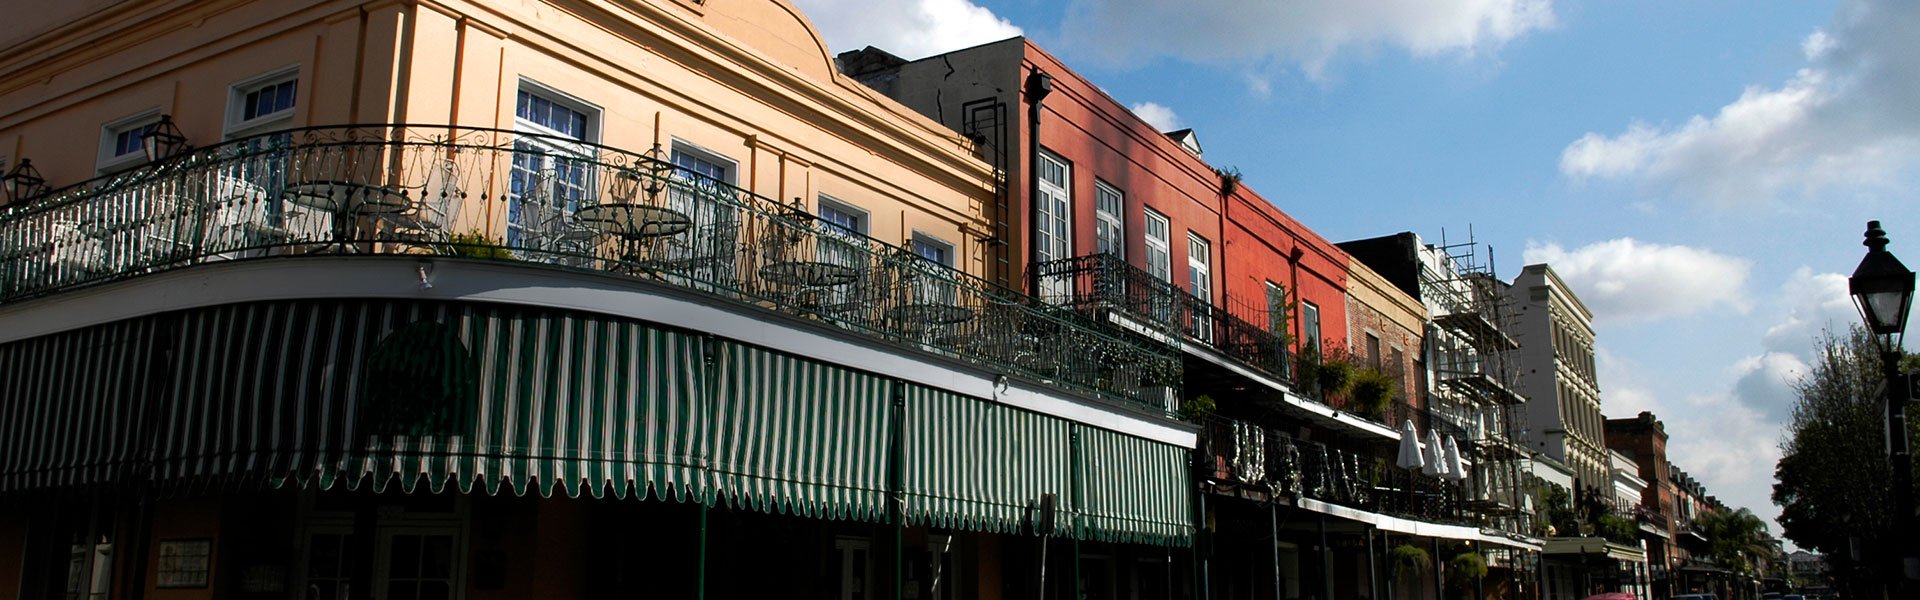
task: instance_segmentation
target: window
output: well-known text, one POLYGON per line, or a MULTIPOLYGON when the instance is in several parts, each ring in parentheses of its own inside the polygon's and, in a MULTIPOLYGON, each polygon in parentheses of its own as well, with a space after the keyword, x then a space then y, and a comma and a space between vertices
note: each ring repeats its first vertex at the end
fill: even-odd
POLYGON ((827 596, 830 600, 869 600, 874 595, 871 543, 864 537, 840 537, 835 540, 834 553, 830 555, 830 571, 829 580, 834 583, 834 587, 827 596))
POLYGON ((1096 252, 1108 254, 1123 261, 1125 257, 1124 216, 1124 202, 1122 192, 1103 182, 1096 182, 1096 252))
POLYGON ((1278 284, 1268 281, 1265 288, 1266 292, 1268 323, 1268 329, 1270 333, 1279 334, 1284 334, 1285 319, 1288 312, 1286 290, 1278 284))
MULTIPOLYGON (((1060 158, 1044 153, 1039 158, 1039 181, 1033 244, 1037 245, 1036 260, 1042 263, 1071 257, 1071 226, 1070 167, 1060 158)), ((1041 291, 1044 298, 1065 298, 1069 281, 1064 278, 1050 278, 1043 281, 1048 288, 1041 291)))
POLYGON ((1169 233, 1170 227, 1168 218, 1150 209, 1145 209, 1145 218, 1144 246, 1146 255, 1147 269, 1151 275, 1165 282, 1171 282, 1170 265, 1170 242, 1169 233))
POLYGON ((589 200, 593 184, 585 146, 569 142, 589 142, 596 109, 556 92, 524 82, 517 95, 515 130, 530 134, 515 139, 509 194, 507 244, 514 247, 527 246, 545 250, 581 250, 573 247, 581 236, 570 230, 570 215, 589 200))
POLYGON ((157 110, 125 118, 105 125, 102 129, 97 165, 99 170, 104 173, 135 165, 145 160, 144 143, 146 135, 150 133, 156 128, 159 117, 157 110))
POLYGON ((910 248, 913 253, 939 264, 947 266, 953 266, 953 245, 920 233, 916 232, 910 243, 910 248))
POLYGON ((1311 302, 1303 301, 1300 303, 1301 313, 1301 330, 1302 352, 1311 353, 1316 356, 1321 352, 1320 314, 1318 306, 1311 302))
POLYGON ((1191 319, 1188 325, 1193 336, 1203 341, 1211 341, 1212 323, 1207 307, 1211 302, 1210 247, 1208 241, 1190 232, 1188 237, 1189 291, 1201 304, 1189 312, 1191 319))
POLYGON ((284 127, 291 122, 297 103, 298 81, 298 66, 275 71, 235 84, 230 88, 226 122, 226 128, 229 138, 243 137, 269 128, 284 127))
POLYGON ((732 258, 738 252, 741 229, 733 184, 739 163, 722 155, 681 140, 673 140, 670 159, 675 168, 667 200, 668 208, 689 216, 693 229, 686 234, 663 239, 649 258, 671 268, 692 280, 683 282, 696 285, 731 279, 737 267, 732 258))
POLYGON ((1382 364, 1381 346, 1380 339, 1377 335, 1370 333, 1364 333, 1364 341, 1365 345, 1364 350, 1366 352, 1365 359, 1368 365, 1377 370, 1381 368, 1382 364))
POLYGON ((818 210, 819 217, 828 224, 844 231, 864 235, 868 233, 868 213, 839 202, 823 194, 819 199, 818 210))
POLYGON ((1189 291, 1196 297, 1204 301, 1211 302, 1210 285, 1210 245, 1208 241, 1190 232, 1188 257, 1189 267, 1189 291))

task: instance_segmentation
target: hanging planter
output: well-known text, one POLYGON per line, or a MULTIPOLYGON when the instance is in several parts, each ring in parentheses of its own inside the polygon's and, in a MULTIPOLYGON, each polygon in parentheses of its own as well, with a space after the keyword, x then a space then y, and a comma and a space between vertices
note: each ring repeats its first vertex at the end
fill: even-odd
POLYGON ((1447 576, 1457 587, 1467 587, 1485 577, 1488 571, 1487 563, 1484 557, 1476 552, 1467 552, 1455 556, 1447 562, 1447 576))
POLYGON ((1423 573, 1431 567, 1431 557, 1427 551, 1410 544, 1402 544, 1392 549, 1390 553, 1390 562, 1396 574, 1423 573))

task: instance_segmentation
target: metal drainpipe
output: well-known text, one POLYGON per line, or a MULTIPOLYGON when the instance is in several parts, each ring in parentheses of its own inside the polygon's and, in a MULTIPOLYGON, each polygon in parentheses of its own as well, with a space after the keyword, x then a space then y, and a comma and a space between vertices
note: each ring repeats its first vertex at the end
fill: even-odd
POLYGON ((1040 132, 1042 101, 1052 90, 1052 77, 1036 67, 1026 80, 1024 87, 1028 108, 1028 152, 1026 164, 1028 179, 1028 221, 1027 225, 1028 291, 1031 296, 1038 297, 1040 293, 1038 282, 1039 249, 1037 231, 1039 224, 1039 178, 1040 132))

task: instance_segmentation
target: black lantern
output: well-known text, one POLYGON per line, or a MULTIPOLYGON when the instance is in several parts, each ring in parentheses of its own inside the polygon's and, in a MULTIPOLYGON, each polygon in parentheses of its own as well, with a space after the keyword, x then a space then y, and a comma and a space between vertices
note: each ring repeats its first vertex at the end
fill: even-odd
POLYGON ((15 167, 4 176, 0 180, 4 180, 7 193, 12 201, 18 201, 38 196, 42 191, 45 180, 31 164, 30 159, 22 158, 15 167))
POLYGON ((1863 244, 1870 249, 1849 280, 1850 292, 1871 333, 1882 338, 1889 349, 1897 347, 1904 330, 1915 287, 1915 273, 1904 266, 1894 255, 1885 249, 1889 241, 1879 221, 1869 221, 1863 244))
POLYGON ((645 190, 650 198, 656 198, 666 187, 666 178, 671 176, 673 169, 672 163, 668 162, 662 147, 657 143, 645 154, 649 160, 649 172, 645 184, 645 190))
POLYGON ((149 162, 155 162, 175 156, 186 148, 186 138, 171 120, 170 115, 162 114, 159 122, 153 125, 142 137, 142 147, 149 162))

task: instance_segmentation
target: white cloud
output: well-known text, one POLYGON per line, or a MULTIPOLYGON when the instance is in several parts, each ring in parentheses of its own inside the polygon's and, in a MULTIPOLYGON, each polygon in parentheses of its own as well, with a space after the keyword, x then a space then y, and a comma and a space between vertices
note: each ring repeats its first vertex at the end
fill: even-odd
POLYGON ((1068 7, 1062 29, 1064 43, 1098 61, 1117 65, 1163 55, 1196 61, 1292 62, 1317 79, 1329 61, 1343 51, 1385 45, 1403 48, 1416 55, 1475 52, 1494 49, 1529 32, 1555 26, 1551 0, 1300 0, 1288 2, 1246 2, 1230 0, 1074 0, 1068 7))
POLYGON ((1688 398, 1682 412, 1666 417, 1669 460, 1705 484, 1708 492, 1733 507, 1746 507, 1769 522, 1780 513, 1770 500, 1774 468, 1781 454, 1778 444, 1781 434, 1781 423, 1732 395, 1711 395, 1688 398))
POLYGON ((1751 265, 1748 261, 1686 246, 1645 243, 1629 238, 1618 238, 1569 251, 1556 244, 1529 243, 1522 257, 1529 264, 1548 263, 1569 285, 1598 320, 1642 321, 1690 314, 1718 306, 1728 306, 1744 312, 1749 307, 1743 292, 1751 265))
POLYGON ((1563 149, 1559 169, 1567 177, 1623 179, 1637 184, 1650 193, 1696 200, 1724 208, 1773 204, 1793 197, 1892 190, 1895 183, 1910 181, 1912 168, 1920 163, 1920 110, 1911 99, 1920 96, 1920 3, 1891 0, 1852 0, 1843 5, 1830 28, 1812 33, 1800 44, 1808 64, 1776 88, 1752 86, 1712 116, 1697 115, 1678 125, 1632 122, 1617 136, 1590 132, 1563 149))
POLYGON ((1664 414, 1663 406, 1652 391, 1645 387, 1647 381, 1637 375, 1640 367, 1636 361, 1613 353, 1609 346, 1602 342, 1595 346, 1595 360, 1598 371, 1597 375, 1604 392, 1602 400, 1602 412, 1608 418, 1630 418, 1643 411, 1664 414))
POLYGON ((1770 351, 1795 353, 1809 359, 1813 341, 1824 331, 1841 332, 1859 320, 1847 288, 1847 276, 1839 273, 1813 273, 1810 268, 1803 266, 1794 272, 1784 284, 1778 297, 1785 307, 1787 314, 1784 320, 1770 327, 1763 338, 1763 346, 1770 351))
POLYGON ((1152 102, 1143 102, 1130 105, 1130 110, 1143 120, 1161 132, 1172 131, 1182 129, 1182 123, 1179 117, 1171 108, 1152 102))
POLYGON ((871 45, 907 59, 915 59, 1021 35, 1023 30, 988 10, 967 0, 909 0, 897 2, 875 2, 860 0, 794 0, 796 4, 820 32, 834 53, 871 45))

